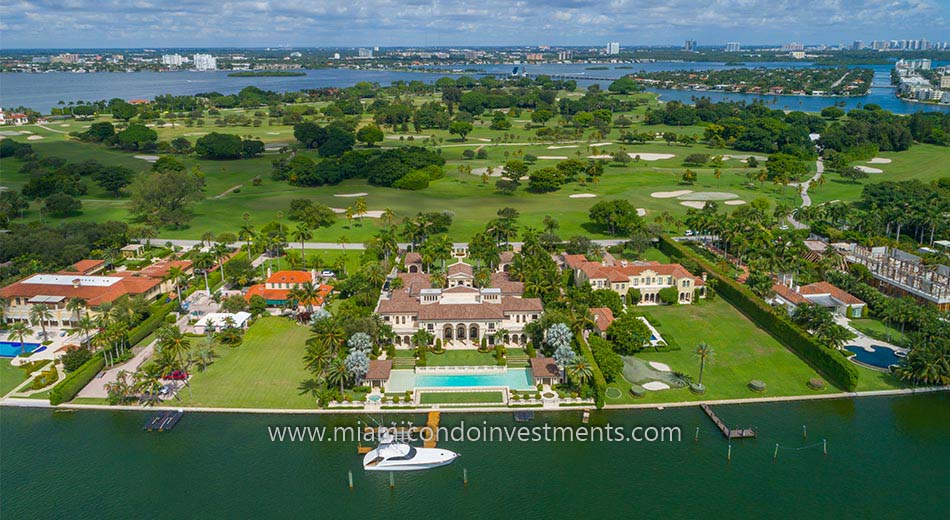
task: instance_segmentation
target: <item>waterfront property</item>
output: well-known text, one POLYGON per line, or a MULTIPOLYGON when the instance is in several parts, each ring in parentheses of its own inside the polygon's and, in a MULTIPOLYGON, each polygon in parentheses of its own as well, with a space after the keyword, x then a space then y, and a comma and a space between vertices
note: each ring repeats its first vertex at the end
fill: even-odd
POLYGON ((639 291, 640 300, 628 304, 653 305, 661 303, 659 294, 662 289, 674 287, 678 294, 678 304, 690 304, 697 298, 705 298, 705 279, 692 274, 679 264, 663 264, 653 261, 643 261, 629 262, 625 260, 606 259, 601 262, 588 261, 584 255, 563 255, 563 261, 565 266, 573 271, 575 284, 589 284, 592 289, 608 289, 618 293, 625 299, 631 289, 639 291))
POLYGON ((773 296, 768 300, 772 305, 785 307, 791 315, 797 306, 805 303, 809 303, 827 308, 837 315, 849 318, 861 318, 866 306, 865 302, 845 291, 827 282, 822 281, 804 286, 778 284, 774 284, 772 288, 773 296))
POLYGON ((209 332, 216 332, 229 327, 233 327, 245 330, 248 328, 248 324, 251 317, 250 313, 244 311, 235 313, 210 313, 205 315, 196 322, 194 326, 195 333, 200 334, 205 334, 209 332))
POLYGON ((884 293, 891 296, 909 296, 924 304, 934 305, 941 311, 950 311, 950 267, 943 265, 930 266, 924 263, 920 257, 900 250, 884 247, 865 248, 856 244, 835 244, 836 248, 844 255, 848 262, 860 264, 868 268, 873 278, 873 284, 884 293))
POLYGON ((6 300, 4 314, 6 322, 29 322, 31 308, 38 304, 46 305, 52 316, 44 322, 47 327, 73 327, 76 323, 76 313, 66 309, 69 301, 76 298, 83 300, 88 313, 93 317, 99 313, 97 306, 111 303, 124 296, 141 296, 150 301, 173 290, 174 282, 166 277, 171 269, 176 267, 186 272, 192 269, 191 261, 160 261, 138 271, 116 271, 107 275, 101 274, 104 263, 100 260, 82 260, 69 269, 53 273, 43 273, 35 274, 0 289, 0 295, 6 300))
POLYGON ((313 284, 317 289, 318 295, 309 302, 297 302, 300 307, 311 305, 317 307, 321 306, 332 289, 332 286, 321 284, 321 279, 315 270, 308 271, 286 270, 272 272, 268 267, 267 276, 263 284, 256 284, 249 287, 245 294, 245 298, 249 301, 251 297, 256 296, 263 297, 269 307, 285 307, 290 300, 291 291, 298 289, 308 283, 313 284))
POLYGON ((426 330, 446 348, 478 348, 482 340, 492 345, 498 342, 524 344, 527 340, 525 326, 541 317, 543 310, 540 298, 523 298, 523 284, 513 280, 503 271, 492 273, 489 286, 476 288, 473 266, 460 260, 447 268, 444 286, 433 288, 433 277, 420 271, 421 265, 410 263, 409 268, 416 268, 414 272, 399 272, 402 287, 381 294, 375 311, 393 328, 396 335, 395 341, 397 348, 411 348, 413 334, 419 330, 426 330), (502 338, 496 337, 496 332, 505 331, 502 338))

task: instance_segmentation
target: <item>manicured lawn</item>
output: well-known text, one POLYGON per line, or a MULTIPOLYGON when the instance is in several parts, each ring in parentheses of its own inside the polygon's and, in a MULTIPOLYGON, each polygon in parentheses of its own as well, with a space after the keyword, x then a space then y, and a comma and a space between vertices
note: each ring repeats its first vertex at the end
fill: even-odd
POLYGON ((26 371, 19 367, 15 367, 11 365, 11 359, 4 358, 0 360, 0 396, 3 396, 10 392, 20 384, 27 379, 29 375, 26 371))
POLYGON ((223 407, 291 408, 315 408, 312 396, 299 394, 298 385, 309 377, 302 360, 305 350, 305 341, 310 335, 309 329, 282 318, 266 317, 255 322, 247 332, 241 345, 233 348, 221 346, 214 348, 218 358, 204 371, 195 371, 191 380, 191 398, 187 388, 180 390, 181 404, 188 406, 223 407))
POLYGON ((702 340, 712 346, 714 353, 712 360, 707 362, 703 377, 707 392, 701 396, 694 395, 687 388, 648 392, 644 398, 634 400, 628 393, 630 384, 625 381, 610 384, 621 392, 621 398, 608 399, 608 403, 631 402, 664 402, 709 399, 721 399, 828 393, 839 391, 830 387, 822 391, 808 389, 805 382, 819 375, 794 354, 722 299, 718 298, 712 301, 690 306, 665 306, 644 308, 652 322, 664 337, 681 347, 680 351, 660 352, 643 351, 636 356, 644 360, 666 363, 672 370, 688 374, 694 381, 698 379, 700 364, 694 353, 695 346, 702 340), (764 393, 751 392, 747 385, 753 379, 763 380, 768 386, 764 393))
MULTIPOLYGON (((347 273, 357 272, 361 264, 363 250, 352 249, 342 250, 317 250, 305 249, 305 267, 321 270, 336 270, 338 262, 342 257, 347 273)), ((287 262, 286 253, 292 253, 298 259, 300 254, 299 243, 290 242, 285 251, 285 256, 280 259, 278 266, 278 259, 270 259, 265 262, 265 270, 267 266, 276 271, 282 269, 287 269, 291 266, 287 262)))
POLYGON ((429 366, 455 366, 459 365, 480 366, 486 366, 497 365, 495 358, 491 352, 483 353, 473 350, 448 350, 441 354, 436 354, 430 351, 426 355, 426 364, 429 366))
POLYGON ((503 392, 498 392, 425 392, 420 395, 420 404, 435 404, 442 403, 447 404, 470 403, 496 403, 500 404, 504 402, 503 392))
POLYGON ((861 332, 875 339, 882 339, 896 344, 900 344, 906 341, 906 337, 899 330, 892 327, 879 320, 871 318, 855 319, 850 320, 850 325, 861 332))

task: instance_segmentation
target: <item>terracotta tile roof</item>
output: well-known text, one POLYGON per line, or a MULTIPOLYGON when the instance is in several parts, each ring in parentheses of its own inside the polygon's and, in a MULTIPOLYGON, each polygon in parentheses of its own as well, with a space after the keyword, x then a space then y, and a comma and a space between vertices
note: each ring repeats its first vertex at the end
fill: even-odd
POLYGON ((564 263, 571 269, 576 269, 588 261, 585 255, 579 254, 575 255, 563 254, 564 263))
POLYGON ((267 278, 266 283, 287 283, 300 284, 308 282, 313 282, 313 279, 309 271, 304 271, 284 270, 282 271, 277 271, 267 278))
POLYGON ((822 281, 801 287, 798 292, 803 295, 829 294, 834 298, 848 305, 862 305, 866 303, 845 291, 827 282, 822 281))
POLYGON ((496 272, 491 275, 491 287, 500 289, 503 295, 514 295, 521 296, 524 292, 524 283, 512 279, 507 272, 496 272))
POLYGON ((460 262, 455 264, 450 265, 447 270, 447 274, 450 276, 459 274, 463 274, 471 276, 474 272, 472 266, 463 262, 460 262))
POLYGON ((553 358, 545 357, 534 357, 529 359, 533 377, 537 378, 541 377, 548 378, 560 378, 560 371, 553 358))
POLYGON ((72 266, 72 272, 76 272, 84 274, 87 274, 100 268, 105 264, 105 260, 89 259, 85 259, 77 262, 72 266))
POLYGON ((803 303, 807 303, 807 300, 801 295, 785 285, 779 284, 774 284, 772 287, 772 291, 782 298, 788 301, 794 305, 798 305, 803 303))
POLYGON ((418 318, 420 321, 443 320, 500 320, 504 319, 504 310, 502 305, 489 303, 475 304, 446 304, 434 303, 432 304, 420 305, 418 311, 418 318))
POLYGON ((446 293, 477 293, 480 291, 477 289, 472 287, 468 287, 461 285, 460 285, 447 289, 445 289, 441 292, 446 293))
POLYGON ((61 296, 66 299, 77 298, 85 300, 87 305, 91 307, 112 302, 124 295, 137 295, 149 292, 162 283, 160 279, 146 277, 120 276, 108 277, 118 279, 109 286, 95 285, 52 284, 46 283, 28 283, 33 277, 45 275, 34 275, 0 289, 0 296, 7 298, 13 297, 30 298, 37 296, 61 296))
POLYGON ((398 277, 403 280, 404 289, 395 292, 398 293, 406 293, 412 295, 418 295, 421 290, 431 288, 431 280, 428 274, 424 273, 399 273, 398 277))
POLYGON ((605 333, 609 326, 615 319, 611 309, 604 307, 600 307, 596 308, 591 308, 590 311, 595 324, 600 331, 605 333))
MULTIPOLYGON (((541 312, 543 308, 540 298, 502 297, 502 306, 506 312, 541 312)), ((494 304, 484 304, 487 305, 496 305, 494 304)))
POLYGON ((406 254, 404 260, 404 264, 408 265, 413 264, 422 264, 422 258, 420 254, 416 252, 410 252, 406 254))
POLYGON ((607 279, 613 282, 623 282, 628 280, 630 276, 638 276, 647 271, 652 271, 661 276, 672 276, 676 279, 689 278, 696 279, 693 275, 680 264, 662 264, 655 262, 637 262, 621 265, 607 266, 597 262, 584 262, 577 267, 586 274, 589 279, 607 279))
POLYGON ((381 300, 380 299, 377 312, 381 314, 403 314, 408 313, 415 314, 421 306, 417 299, 405 295, 397 297, 395 293, 393 298, 381 300))
MULTIPOLYGON (((291 289, 267 289, 265 284, 256 284, 249 287, 245 295, 245 299, 250 301, 251 297, 257 295, 269 301, 287 301, 291 289)), ((322 305, 327 295, 332 291, 333 287, 328 285, 321 285, 318 289, 318 296, 309 303, 317 306, 322 305)), ((306 301, 301 303, 306 306, 306 301)))
POLYGON ((500 253, 500 263, 504 264, 512 262, 516 254, 512 251, 504 251, 500 253))
POLYGON ((387 380, 389 379, 393 364, 393 360, 389 359, 385 360, 370 360, 369 367, 364 380, 387 380))
POLYGON ((173 260, 169 261, 162 261, 155 263, 140 270, 132 273, 137 276, 146 276, 161 279, 168 275, 171 269, 176 267, 185 272, 189 272, 192 267, 192 262, 188 260, 173 260))

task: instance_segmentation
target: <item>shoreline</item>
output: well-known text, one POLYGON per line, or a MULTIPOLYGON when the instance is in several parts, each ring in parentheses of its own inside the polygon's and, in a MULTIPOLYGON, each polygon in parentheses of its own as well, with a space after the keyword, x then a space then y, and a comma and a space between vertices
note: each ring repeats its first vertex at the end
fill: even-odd
MULTIPOLYGON (((309 415, 384 414, 420 414, 436 411, 444 413, 510 413, 527 410, 535 412, 573 412, 596 409, 591 406, 567 406, 554 408, 465 407, 422 407, 407 409, 295 409, 261 408, 195 407, 158 406, 150 407, 123 405, 72 404, 50 405, 47 401, 25 398, 8 398, 0 401, 0 407, 21 408, 31 408, 74 411, 79 410, 125 411, 163 412, 172 411, 212 413, 290 415, 309 415)), ((623 410, 676 408, 705 405, 711 406, 745 404, 757 404, 775 402, 793 402, 817 400, 926 394, 950 391, 950 386, 854 392, 842 392, 831 394, 765 397, 738 399, 730 399, 683 401, 667 403, 620 404, 604 405, 603 411, 623 410)))

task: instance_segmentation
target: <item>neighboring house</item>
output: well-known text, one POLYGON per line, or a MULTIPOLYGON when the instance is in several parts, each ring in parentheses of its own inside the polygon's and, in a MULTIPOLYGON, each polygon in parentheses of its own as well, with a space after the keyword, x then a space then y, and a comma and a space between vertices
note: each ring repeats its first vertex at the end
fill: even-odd
POLYGON ((235 313, 213 313, 207 314, 197 321, 194 327, 197 334, 206 334, 209 330, 213 332, 217 332, 228 327, 228 317, 233 322, 231 326, 244 330, 248 329, 248 322, 251 317, 250 313, 244 311, 235 313))
POLYGON ((563 382, 562 374, 554 359, 549 357, 535 357, 530 359, 531 371, 536 385, 540 384, 552 386, 563 382))
POLYGON ((7 113, 0 111, 0 125, 8 125, 10 124, 18 126, 24 125, 29 123, 28 115, 20 113, 7 113))
POLYGON ((669 287, 675 287, 678 291, 678 303, 683 304, 690 304, 695 297, 705 298, 705 278, 693 275, 680 264, 662 264, 650 261, 641 262, 613 261, 609 263, 587 261, 583 255, 564 255, 564 265, 573 271, 576 285, 589 284, 593 290, 602 289, 610 289, 621 295, 627 304, 656 304, 661 303, 658 294, 660 290, 669 287), (640 293, 640 300, 636 302, 626 302, 626 297, 630 289, 637 289, 640 293))
POLYGON ((604 307, 600 307, 596 308, 590 308, 591 317, 594 322, 596 329, 600 334, 601 336, 605 335, 608 328, 615 318, 611 309, 604 307))
MULTIPOLYGON (((420 329, 428 330, 436 339, 442 340, 447 348, 476 348, 485 337, 489 344, 494 344, 494 334, 503 329, 508 333, 500 340, 523 345, 527 340, 525 326, 541 317, 543 308, 539 298, 523 298, 523 284, 510 279, 506 273, 500 271, 492 274, 490 287, 475 288, 472 265, 460 261, 447 268, 446 287, 433 287, 429 275, 419 271, 398 273, 404 285, 390 294, 383 292, 375 310, 394 330, 396 348, 411 348, 411 336, 420 329)), ((407 269, 417 263, 407 263, 407 269)))
MULTIPOLYGON (((268 268, 267 277, 264 284, 251 285, 245 294, 245 299, 249 301, 254 295, 263 297, 270 307, 281 307, 287 305, 289 292, 309 282, 318 288, 319 296, 309 303, 314 306, 318 307, 323 304, 327 296, 332 290, 332 286, 320 284, 320 280, 315 271, 305 271, 285 270, 272 273, 268 268)), ((299 302, 300 307, 306 306, 308 302, 299 302)))
POLYGON ((167 279, 167 274, 173 266, 178 266, 187 272, 191 267, 191 261, 166 261, 155 263, 140 271, 121 271, 106 275, 99 275, 105 265, 102 260, 83 260, 72 266, 72 271, 35 274, 0 289, 0 295, 6 300, 5 317, 7 322, 28 321, 31 307, 37 304, 46 304, 54 317, 47 322, 47 326, 72 327, 75 323, 75 313, 66 310, 67 303, 75 297, 85 301, 90 317, 98 314, 97 306, 111 303, 124 296, 141 296, 147 300, 153 300, 173 290, 174 285, 172 280, 167 279))
POLYGON ((126 258, 139 258, 145 249, 145 244, 130 244, 125 246, 120 249, 122 255, 126 258))
POLYGON ((363 379, 363 384, 372 388, 384 388, 388 383, 391 373, 393 365, 393 360, 388 359, 386 360, 370 360, 368 370, 363 379))
POLYGON ((797 306, 805 303, 809 303, 828 308, 835 314, 850 318, 859 318, 863 316, 866 303, 847 292, 827 282, 819 282, 801 287, 778 284, 773 285, 772 290, 774 294, 769 300, 769 304, 784 306, 791 315, 797 306))

